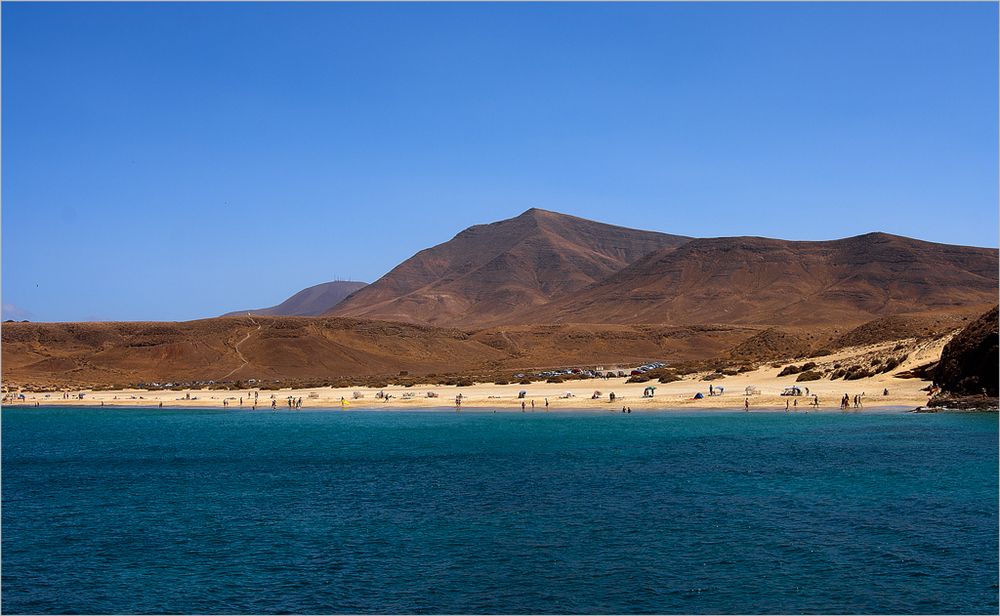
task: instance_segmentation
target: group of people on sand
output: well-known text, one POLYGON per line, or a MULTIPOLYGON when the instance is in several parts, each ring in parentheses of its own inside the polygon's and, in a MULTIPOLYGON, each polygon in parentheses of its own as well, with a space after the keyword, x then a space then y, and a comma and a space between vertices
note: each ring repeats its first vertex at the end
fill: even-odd
MULTIPOLYGON (((297 398, 289 396, 286 402, 289 410, 302 408, 302 397, 297 398)), ((248 392, 247 397, 252 399, 252 410, 255 410, 258 402, 258 392, 248 392)), ((271 402, 270 407, 272 411, 277 411, 277 398, 272 394, 270 398, 271 402)), ((241 396, 239 399, 240 406, 242 406, 244 400, 241 396)), ((226 400, 224 400, 224 407, 226 404, 226 400)))
POLYGON ((853 401, 853 408, 858 409, 863 408, 863 405, 865 393, 863 392, 860 394, 855 394, 852 400, 846 393, 842 396, 840 407, 842 411, 851 408, 853 401))
MULTIPOLYGON (((259 392, 255 391, 248 391, 246 395, 246 400, 251 401, 252 410, 256 410, 259 392)), ((226 407, 230 406, 229 398, 223 398, 223 406, 226 407)), ((240 396, 238 399, 238 403, 241 408, 244 404, 244 397, 240 396)), ((276 408, 276 403, 272 394, 272 408, 276 408)), ((300 397, 298 401, 302 401, 300 397)))
MULTIPOLYGON (((788 412, 794 408, 798 408, 798 399, 794 397, 791 401, 791 406, 788 399, 786 399, 786 406, 785 411, 788 412)), ((819 403, 818 396, 814 393, 808 406, 812 406, 818 409, 819 403)))
MULTIPOLYGON (((798 407, 798 398, 792 398, 791 401, 788 399, 786 399, 786 404, 785 411, 788 412, 798 407)), ((817 394, 812 394, 811 399, 808 405, 813 407, 818 410, 819 407, 819 400, 817 394)), ((748 405, 747 408, 748 411, 748 405)))
MULTIPOLYGON (((533 412, 536 406, 534 399, 531 399, 527 402, 523 400, 521 402, 521 408, 522 412, 526 412, 527 406, 530 402, 530 406, 533 412)), ((549 404, 547 396, 544 400, 544 407, 548 410, 549 404)))

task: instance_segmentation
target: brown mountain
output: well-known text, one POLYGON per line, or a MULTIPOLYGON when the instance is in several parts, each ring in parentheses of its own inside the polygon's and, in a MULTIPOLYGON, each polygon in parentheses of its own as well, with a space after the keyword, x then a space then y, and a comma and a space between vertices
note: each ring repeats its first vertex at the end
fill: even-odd
POLYGON ((539 323, 638 323, 693 324, 716 323, 767 325, 852 325, 890 314, 978 312, 995 303, 998 287, 998 251, 994 249, 936 244, 878 232, 840 240, 809 242, 746 237, 695 239, 676 248, 665 248, 648 255, 602 281, 533 312, 529 320, 539 323))
POLYGON ((296 293, 278 305, 267 308, 229 312, 222 316, 242 316, 248 313, 263 316, 319 316, 330 310, 352 293, 366 286, 367 283, 354 281, 333 281, 312 286, 296 293))
POLYGON ((518 217, 490 224, 473 226, 461 232, 451 240, 420 252, 405 261, 374 283, 353 294, 327 314, 334 315, 464 327, 477 327, 518 321, 519 315, 580 290, 616 272, 651 252, 683 245, 690 238, 614 226, 538 209, 529 209, 518 217))

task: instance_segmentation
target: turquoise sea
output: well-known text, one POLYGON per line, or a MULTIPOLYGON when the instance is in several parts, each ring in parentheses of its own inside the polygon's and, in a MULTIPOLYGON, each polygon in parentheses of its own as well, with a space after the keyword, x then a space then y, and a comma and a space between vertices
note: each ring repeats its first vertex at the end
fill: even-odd
POLYGON ((2 607, 3 613, 365 613, 998 613, 998 418, 996 414, 829 413, 559 413, 288 411, 6 408, 2 412, 2 607))

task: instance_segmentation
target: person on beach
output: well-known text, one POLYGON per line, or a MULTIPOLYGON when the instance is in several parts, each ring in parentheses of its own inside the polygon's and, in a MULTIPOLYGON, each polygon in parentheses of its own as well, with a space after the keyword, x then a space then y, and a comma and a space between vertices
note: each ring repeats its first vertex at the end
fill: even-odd
POLYGON ((790 404, 788 399, 786 399, 786 407, 785 411, 788 412, 789 412, 789 404, 790 404))
POLYGON ((710 384, 709 391, 709 395, 712 396, 714 395, 714 385, 712 384, 710 384))
POLYGON ((271 405, 272 410, 276 410, 276 400, 272 398, 271 405))
POLYGON ((818 400, 818 396, 815 394, 813 394, 813 406, 817 408, 818 409, 819 404, 818 400))
POLYGON ((549 405, 549 402, 547 398, 544 399, 545 407, 547 409, 549 405))
POLYGON ((749 412, 749 398, 747 397, 745 397, 745 412, 749 412))
POLYGON ((793 407, 797 407, 797 398, 793 400, 793 407))
POLYGON ((524 401, 522 400, 521 404, 522 410, 522 412, 525 412, 525 407, 526 405, 524 401))
POLYGON ((243 404, 243 399, 242 395, 239 399, 239 406, 242 406, 243 404))
POLYGON ((159 402, 159 408, 162 408, 163 404, 162 402, 159 402))
POLYGON ((886 387, 883 391, 883 396, 888 396, 889 394, 889 392, 887 388, 886 387))
POLYGON ((531 401, 531 407, 534 411, 535 407, 535 403, 533 399, 531 401))

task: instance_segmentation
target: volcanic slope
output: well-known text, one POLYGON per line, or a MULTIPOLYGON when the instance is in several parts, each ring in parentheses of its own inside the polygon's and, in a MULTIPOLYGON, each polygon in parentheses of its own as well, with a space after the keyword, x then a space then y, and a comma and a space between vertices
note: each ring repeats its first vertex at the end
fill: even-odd
POLYGON ((222 316, 240 316, 250 313, 254 315, 271 316, 319 316, 332 309, 352 293, 366 286, 365 282, 349 281, 334 281, 311 286, 296 293, 278 305, 267 308, 231 312, 222 316))
POLYGON ((996 249, 937 244, 878 232, 839 240, 811 242, 745 237, 694 239, 679 247, 659 250, 586 289, 534 311, 525 320, 536 323, 647 323, 683 325, 718 323, 750 325, 850 325, 893 314, 934 314, 979 313, 995 303, 998 289, 998 253, 996 249))
POLYGON ((418 325, 326 317, 243 317, 224 317, 185 322, 34 323, 5 323, 2 329, 3 378, 5 383, 114 384, 179 381, 218 381, 326 378, 347 375, 395 374, 402 370, 420 373, 469 370, 486 362, 505 359, 508 354, 471 339, 466 332, 418 325))
POLYGON ((330 311, 330 315, 474 328, 518 321, 521 314, 582 289, 609 276, 646 255, 658 250, 670 250, 690 240, 686 237, 625 228, 533 208, 514 218, 468 228, 449 241, 419 252, 370 285, 353 294, 330 311))

